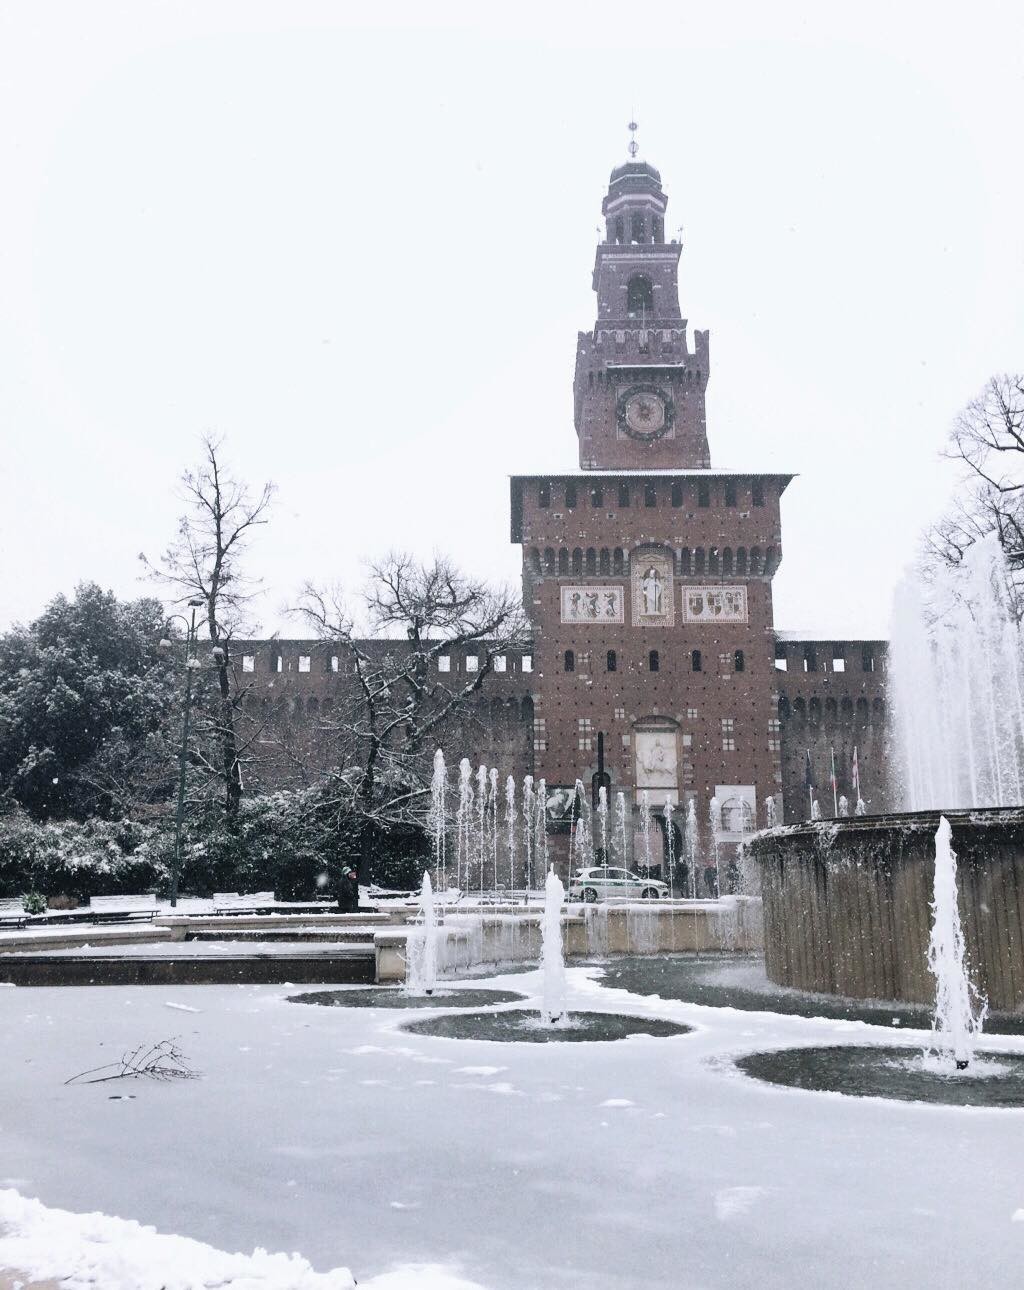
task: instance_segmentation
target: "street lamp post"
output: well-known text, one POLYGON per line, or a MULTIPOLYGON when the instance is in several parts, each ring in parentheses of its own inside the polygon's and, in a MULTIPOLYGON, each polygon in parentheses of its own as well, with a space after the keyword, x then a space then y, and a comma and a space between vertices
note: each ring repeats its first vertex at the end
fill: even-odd
POLYGON ((205 602, 198 600, 193 600, 188 602, 192 611, 190 623, 186 620, 188 628, 185 655, 185 689, 182 734, 179 758, 179 776, 175 824, 174 857, 172 867, 170 889, 170 906, 176 908, 179 882, 182 864, 182 838, 184 817, 188 747, 192 693, 193 650, 196 633, 196 609, 205 602))

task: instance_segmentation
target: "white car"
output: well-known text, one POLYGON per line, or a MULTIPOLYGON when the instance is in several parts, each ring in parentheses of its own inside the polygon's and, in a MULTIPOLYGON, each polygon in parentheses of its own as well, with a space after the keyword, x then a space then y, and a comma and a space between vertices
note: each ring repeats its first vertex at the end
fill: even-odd
POLYGON ((657 879, 644 878, 626 869, 601 866, 578 870, 571 882, 568 895, 571 900, 575 899, 590 902, 613 899, 656 899, 666 897, 669 893, 668 885, 657 879))

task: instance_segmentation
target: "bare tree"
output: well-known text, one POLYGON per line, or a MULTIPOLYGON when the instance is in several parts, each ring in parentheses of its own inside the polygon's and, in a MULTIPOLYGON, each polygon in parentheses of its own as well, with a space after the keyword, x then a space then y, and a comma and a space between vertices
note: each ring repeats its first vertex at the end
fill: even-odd
POLYGON ((429 792, 432 751, 443 735, 466 719, 473 700, 493 671, 495 658, 525 641, 525 623, 520 602, 510 591, 470 579, 444 557, 422 564, 406 554, 392 554, 372 564, 360 607, 376 637, 359 640, 353 633, 351 613, 340 594, 306 586, 296 612, 321 639, 334 643, 345 656, 351 683, 334 721, 336 752, 330 777, 348 812, 358 820, 360 881, 369 882, 374 839, 382 829, 422 820, 429 792), (438 658, 469 646, 475 647, 479 670, 469 673, 440 672, 438 658))
POLYGON ((1024 374, 993 375, 976 398, 972 399, 956 417, 944 455, 964 468, 964 477, 949 512, 925 535, 925 564, 959 565, 974 542, 995 532, 1011 565, 1024 565, 1024 374))
POLYGON ((212 752, 199 739, 190 751, 194 761, 221 784, 227 816, 236 816, 242 794, 242 761, 245 750, 237 731, 237 715, 245 694, 235 682, 230 646, 235 635, 251 630, 251 603, 261 590, 261 582, 248 574, 243 561, 255 530, 267 523, 275 486, 266 482, 256 496, 223 464, 222 439, 208 436, 203 438, 203 458, 197 469, 184 472, 181 489, 188 508, 179 521, 177 536, 155 565, 142 554, 141 558, 152 577, 171 591, 176 604, 200 603, 201 617, 196 630, 208 635, 215 692, 205 716, 212 752))

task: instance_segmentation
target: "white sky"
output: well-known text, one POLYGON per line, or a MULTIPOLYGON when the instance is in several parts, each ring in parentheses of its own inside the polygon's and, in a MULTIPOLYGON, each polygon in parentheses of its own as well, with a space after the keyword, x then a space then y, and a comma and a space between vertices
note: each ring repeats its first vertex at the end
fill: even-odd
POLYGON ((375 5, 299 0, 191 3, 11 0, 0 8, 0 625, 34 616, 52 595, 90 577, 126 596, 141 593, 137 552, 156 553, 171 536, 180 507, 173 486, 207 428, 224 433, 240 474, 279 484, 279 507, 252 558, 268 585, 262 625, 300 634, 280 613, 305 579, 359 583, 362 557, 393 547, 450 553, 475 573, 517 580, 519 551, 508 543, 508 474, 576 468, 571 391, 576 332, 594 321, 590 269, 609 169, 625 158, 626 122, 636 110, 643 155, 660 167, 669 198, 668 228, 684 225, 681 302, 692 327, 711 328, 709 431, 714 465, 799 471, 783 502, 784 563, 775 584, 777 626, 829 635, 886 633, 892 587, 953 481, 937 454, 952 416, 992 372, 1024 365, 1021 126, 1024 116, 1024 19, 1018 4, 659 4, 375 5))

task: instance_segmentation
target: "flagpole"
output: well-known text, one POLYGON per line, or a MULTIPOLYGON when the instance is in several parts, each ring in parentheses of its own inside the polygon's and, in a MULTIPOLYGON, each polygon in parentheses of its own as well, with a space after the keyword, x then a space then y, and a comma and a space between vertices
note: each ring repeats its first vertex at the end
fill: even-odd
POLYGON ((834 804, 834 816, 838 818, 838 808, 837 785, 835 763, 834 746, 830 746, 831 755, 832 781, 834 804))

